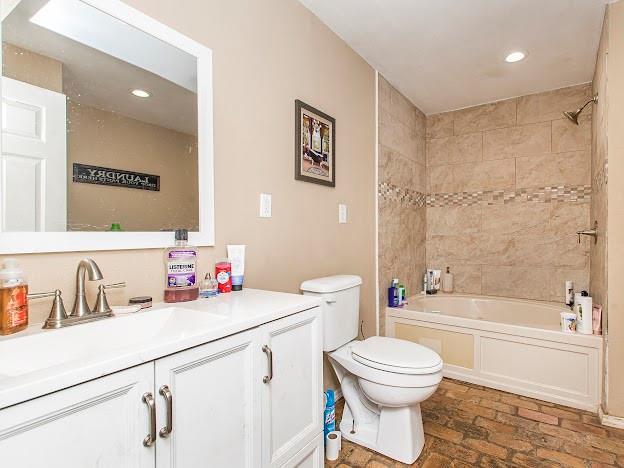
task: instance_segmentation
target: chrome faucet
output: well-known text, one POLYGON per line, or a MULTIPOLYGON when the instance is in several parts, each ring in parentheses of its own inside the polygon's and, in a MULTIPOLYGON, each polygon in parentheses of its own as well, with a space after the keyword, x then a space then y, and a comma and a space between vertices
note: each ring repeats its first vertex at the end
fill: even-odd
POLYGON ((594 238, 594 243, 597 243, 598 237, 598 222, 596 221, 595 220, 593 229, 590 229, 577 231, 578 241, 579 245, 581 242, 581 235, 584 235, 589 236, 594 238))
POLYGON ((90 258, 83 258, 78 265, 76 275, 76 295, 71 314, 67 315, 61 296, 61 291, 57 290, 49 292, 28 294, 28 300, 54 296, 54 300, 50 314, 42 328, 47 329, 56 329, 83 323, 90 322, 110 317, 114 315, 112 310, 107 301, 105 293, 106 289, 125 287, 125 282, 99 286, 99 291, 94 309, 90 309, 86 299, 85 282, 85 275, 88 275, 89 281, 96 281, 104 278, 96 262, 90 258))
POLYGON ((86 299, 85 282, 85 273, 88 273, 88 277, 90 281, 102 280, 103 276, 96 262, 90 258, 84 258, 78 264, 76 276, 76 293, 75 300, 70 317, 76 317, 81 318, 91 313, 91 309, 90 309, 86 299))

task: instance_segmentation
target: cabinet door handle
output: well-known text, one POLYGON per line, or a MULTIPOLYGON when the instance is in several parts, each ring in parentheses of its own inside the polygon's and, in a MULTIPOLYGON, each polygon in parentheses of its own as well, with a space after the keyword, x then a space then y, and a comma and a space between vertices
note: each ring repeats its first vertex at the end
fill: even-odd
POLYGON ((149 423, 150 431, 148 435, 144 438, 143 443, 144 447, 149 447, 155 443, 156 439, 156 408, 154 399, 152 393, 148 392, 143 394, 142 401, 148 406, 149 412, 149 423))
POLYGON ((165 400, 166 404, 167 418, 166 422, 166 426, 161 428, 159 432, 160 437, 164 438, 168 437, 171 433, 173 429, 173 410, 172 393, 167 385, 162 385, 159 390, 159 394, 163 396, 165 400))
POLYGON ((268 375, 263 377, 263 383, 267 383, 271 381, 273 377, 273 365, 272 352, 269 346, 265 345, 262 347, 262 351, 267 355, 268 363, 268 375))

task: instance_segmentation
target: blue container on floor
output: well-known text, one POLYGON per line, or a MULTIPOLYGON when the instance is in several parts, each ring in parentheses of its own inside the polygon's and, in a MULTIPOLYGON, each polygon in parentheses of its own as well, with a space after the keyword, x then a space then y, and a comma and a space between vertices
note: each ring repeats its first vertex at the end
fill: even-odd
POLYGON ((336 426, 335 421, 335 395, 334 390, 330 389, 325 391, 325 399, 324 422, 324 439, 326 439, 328 433, 335 431, 336 426))

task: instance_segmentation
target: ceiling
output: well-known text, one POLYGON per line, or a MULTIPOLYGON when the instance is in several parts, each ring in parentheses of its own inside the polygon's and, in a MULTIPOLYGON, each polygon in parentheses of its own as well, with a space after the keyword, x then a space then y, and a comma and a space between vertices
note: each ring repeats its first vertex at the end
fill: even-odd
POLYGON ((592 81, 605 6, 609 0, 299 0, 426 114, 431 114, 592 81), (507 54, 516 50, 528 52, 526 60, 511 64, 503 61, 507 54))
MULTIPOLYGON (((45 0, 22 0, 2 21, 2 40, 23 48, 57 60, 63 64, 63 91, 69 99, 81 104, 116 113, 138 120, 193 135, 197 135, 196 58, 149 35, 115 19, 98 10, 74 17, 75 21, 90 22, 82 37, 75 36, 76 40, 31 22, 30 18, 45 5, 53 4, 45 0), (136 88, 149 91, 152 95, 147 99, 134 97, 129 93, 136 88)), ((71 33, 70 23, 66 21, 62 24, 71 33)))

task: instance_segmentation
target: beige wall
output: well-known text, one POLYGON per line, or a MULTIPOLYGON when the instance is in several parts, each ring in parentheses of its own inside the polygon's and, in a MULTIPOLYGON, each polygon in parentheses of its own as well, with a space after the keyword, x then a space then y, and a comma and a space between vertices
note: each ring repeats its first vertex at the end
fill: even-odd
POLYGON ((170 230, 177 227, 198 230, 199 218, 196 137, 113 113, 69 101, 68 108, 68 230, 105 230, 114 222, 118 222, 125 231, 149 231, 170 230), (146 173, 160 176, 160 191, 152 191, 72 182, 73 162, 146 173))
POLYGON ((17 80, 21 81, 53 91, 63 93, 63 78, 62 63, 50 58, 13 45, 5 42, 2 42, 2 75, 17 80))
MULTIPOLYGON (((214 259, 225 256, 225 245, 229 243, 247 243, 246 286, 298 293, 301 280, 342 272, 362 275, 361 315, 367 337, 375 333, 375 228, 374 223, 375 189, 375 76, 371 67, 296 0, 178 1, 130 0, 129 4, 213 49, 215 169, 216 247, 200 249, 200 271, 212 270, 214 259), (294 99, 300 99, 336 118, 336 188, 331 188, 294 180, 294 99), (273 218, 258 218, 258 198, 262 191, 273 195, 273 218), (349 210, 349 223, 338 225, 338 203, 347 203, 349 210)), ((111 303, 122 303, 131 295, 149 294, 162 301, 164 268, 161 250, 132 251, 24 255, 19 258, 29 275, 32 292, 61 287, 70 307, 74 290, 74 273, 78 259, 86 255, 93 257, 100 265, 107 281, 127 280, 128 288, 109 293, 111 303)), ((49 301, 41 300, 32 308, 33 321, 43 320, 49 309, 49 301)), ((88 284, 92 300, 96 284, 88 284)))
POLYGON ((420 279, 425 268, 425 115, 379 75, 378 85, 379 131, 378 166, 379 253, 380 331, 383 336, 385 329, 385 310, 387 303, 387 291, 392 278, 398 278, 406 288, 408 295, 417 294, 421 288, 420 279))
POLYGON ((562 111, 575 109, 591 95, 590 85, 581 85, 431 116, 427 117, 427 266, 443 270, 447 265, 455 275, 455 291, 460 292, 563 302, 565 280, 573 280, 578 291, 589 287, 589 242, 586 237, 578 245, 575 231, 589 227, 591 120, 590 113, 584 114, 578 127, 563 118, 562 111))
POLYGON ((620 285, 621 280, 624 276, 624 191, 620 182, 624 176, 624 91, 624 1, 609 5, 607 53, 606 129, 608 142, 609 180, 616 182, 607 185, 608 207, 607 247, 609 260, 607 273, 611 287, 608 291, 608 322, 607 345, 608 352, 607 373, 607 413, 624 418, 624 367, 622 363, 624 356, 624 291, 620 285))

